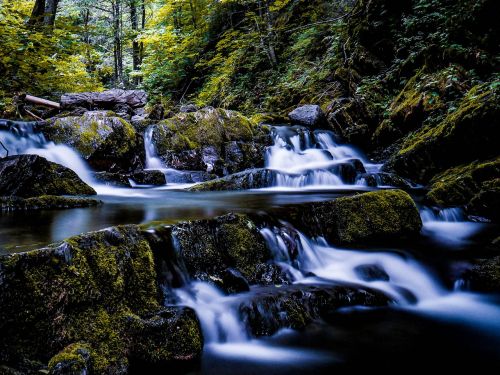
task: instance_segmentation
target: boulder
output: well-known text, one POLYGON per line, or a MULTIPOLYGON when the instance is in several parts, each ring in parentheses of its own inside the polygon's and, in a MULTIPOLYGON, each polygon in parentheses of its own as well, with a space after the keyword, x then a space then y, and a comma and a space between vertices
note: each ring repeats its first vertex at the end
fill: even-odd
POLYGON ((217 191, 259 189, 272 186, 276 176, 277 172, 269 169, 253 169, 226 176, 221 178, 199 183, 188 190, 192 191, 217 191))
POLYGON ((83 369, 88 364, 86 351, 91 355, 89 373, 101 374, 106 373, 125 374, 132 359, 139 358, 147 362, 166 359, 185 361, 201 355, 202 338, 198 321, 192 311, 172 310, 162 312, 160 291, 158 287, 156 268, 150 243, 137 226, 123 226, 77 236, 43 249, 0 257, 0 351, 3 361, 13 364, 27 360, 47 363, 51 357, 50 370, 73 368, 83 369))
POLYGON ((49 363, 49 374, 54 375, 86 375, 93 372, 91 360, 91 348, 87 345, 83 343, 78 343, 70 345, 54 356, 49 363))
POLYGON ((337 310, 341 308, 356 306, 367 306, 374 307, 387 306, 391 300, 382 293, 365 288, 355 287, 344 285, 322 286, 300 284, 285 286, 280 288, 270 287, 263 287, 259 289, 255 289, 251 296, 244 296, 239 305, 239 311, 240 315, 254 337, 269 336, 284 328, 302 329, 315 320, 327 318, 337 310))
POLYGON ((84 198, 72 198, 57 196, 44 195, 44 196, 28 198, 26 199, 18 197, 0 197, 0 211, 21 211, 44 210, 62 209, 91 207, 100 205, 102 202, 96 199, 84 198))
POLYGON ((254 221, 246 215, 240 214, 230 214, 209 220, 189 221, 172 226, 172 235, 178 247, 178 251, 185 265, 188 274, 194 279, 211 282, 226 289, 222 284, 225 279, 233 283, 227 276, 227 269, 231 268, 238 271, 250 284, 263 283, 262 277, 266 270, 261 266, 271 259, 271 255, 254 221))
POLYGON ((495 257, 493 258, 481 260, 465 273, 464 278, 469 281, 472 289, 476 291, 494 293, 500 293, 500 257, 495 257))
POLYGON ((196 112, 200 109, 195 105, 193 104, 188 104, 180 107, 179 112, 184 113, 189 113, 196 112))
POLYGON ((101 172, 96 172, 92 174, 94 178, 98 183, 110 186, 131 188, 132 186, 129 180, 129 175, 121 173, 101 172))
POLYGON ((163 186, 167 184, 167 180, 164 173, 160 171, 156 170, 145 170, 137 172, 130 175, 131 179, 138 184, 143 185, 163 186))
POLYGON ((383 168, 388 171, 394 171, 398 174, 420 183, 425 183, 438 173, 457 165, 469 163, 478 160, 483 160, 497 156, 498 152, 497 140, 500 135, 500 129, 497 125, 500 112, 499 88, 493 84, 482 84, 472 88, 462 100, 456 110, 449 113, 443 121, 436 125, 429 124, 406 137, 401 147, 389 160, 383 168))
POLYGON ((168 166, 180 170, 199 170, 214 173, 220 176, 250 168, 263 167, 265 147, 272 143, 268 129, 263 126, 258 126, 249 119, 238 112, 208 107, 195 112, 180 113, 155 125, 153 132, 153 140, 158 154, 168 166))
POLYGON ((418 235, 422 227, 422 222, 417 208, 413 200, 406 192, 399 190, 382 190, 352 196, 339 198, 335 200, 301 205, 289 208, 287 214, 290 222, 310 236, 324 236, 329 243, 340 245, 349 245, 361 243, 370 243, 381 240, 394 240, 418 235))
POLYGON ((94 110, 98 109, 109 110, 120 104, 124 104, 133 109, 145 107, 147 103, 147 95, 145 91, 139 90, 126 90, 114 89, 109 91, 99 92, 75 93, 70 93, 62 95, 61 100, 62 109, 72 109, 78 107, 83 107, 89 110, 94 110))
POLYGON ((145 158, 144 153, 144 143, 142 135, 138 134, 130 123, 111 113, 99 111, 95 112, 88 112, 80 117, 66 117, 54 119, 42 129, 46 138, 51 141, 68 145, 76 149, 95 171, 128 172, 142 167, 145 158))
POLYGON ((458 206, 466 206, 467 212, 472 215, 486 217, 496 220, 500 220, 500 158, 496 158, 488 161, 481 162, 477 161, 472 163, 452 168, 434 177, 430 183, 430 189, 426 196, 428 203, 432 205, 453 207, 458 206))
POLYGON ((288 116, 292 122, 298 124, 307 126, 313 128, 320 128, 325 125, 326 121, 325 115, 321 109, 319 105, 305 105, 297 108, 288 114, 288 116))
POLYGON ((63 166, 49 161, 44 158, 37 155, 16 155, 0 159, 0 196, 16 196, 25 198, 46 195, 94 195, 97 193, 93 189, 82 181, 75 172, 63 166))

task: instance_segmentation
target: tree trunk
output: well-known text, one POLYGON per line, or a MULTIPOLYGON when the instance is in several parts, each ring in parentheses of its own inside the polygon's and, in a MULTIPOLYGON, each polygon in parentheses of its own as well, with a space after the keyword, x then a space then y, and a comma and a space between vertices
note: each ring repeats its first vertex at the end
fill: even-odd
POLYGON ((28 23, 33 26, 43 26, 54 27, 55 22, 59 0, 36 0, 28 23))
POLYGON ((46 0, 44 20, 44 25, 47 26, 53 27, 55 24, 55 22, 59 0, 46 0))
POLYGON ((114 67, 115 69, 114 74, 115 86, 118 87, 123 83, 123 58, 122 49, 121 26, 121 6, 120 0, 116 0, 112 2, 113 12, 113 22, 114 44, 114 67))
POLYGON ((45 8, 46 4, 45 0, 36 0, 35 4, 34 6, 28 23, 33 26, 40 25, 42 22, 45 11, 45 8))
MULTIPOLYGON (((140 56, 141 52, 139 43, 137 40, 139 30, 139 26, 137 8, 137 0, 130 0, 130 14, 131 26, 133 33, 132 49, 133 71, 136 72, 140 70, 141 59, 140 56)), ((140 77, 133 77, 133 83, 136 87, 140 82, 140 77)))

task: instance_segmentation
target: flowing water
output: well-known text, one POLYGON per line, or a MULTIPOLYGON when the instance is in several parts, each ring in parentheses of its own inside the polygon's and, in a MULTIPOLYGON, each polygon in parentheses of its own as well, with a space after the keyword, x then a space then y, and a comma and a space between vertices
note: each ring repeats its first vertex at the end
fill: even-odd
MULTIPOLYGON (((354 285, 379 291, 390 297, 394 303, 385 308, 347 308, 339 310, 332 321, 319 321, 300 331, 284 329, 267 338, 254 338, 242 319, 239 307, 242 301, 249 300, 262 293, 262 287, 252 287, 249 292, 228 296, 211 284, 187 279, 185 286, 174 290, 178 303, 192 307, 200 319, 205 339, 205 349, 201 369, 202 374, 320 374, 352 368, 409 365, 417 368, 421 360, 453 361, 457 368, 463 363, 481 362, 500 365, 500 302, 494 297, 467 292, 467 282, 452 274, 458 265, 466 264, 470 250, 481 246, 481 236, 490 227, 486 224, 470 222, 460 208, 439 210, 421 206, 421 214, 424 225, 421 238, 416 241, 386 248, 342 249, 330 245, 322 238, 309 238, 298 231, 296 239, 274 227, 261 227, 260 231, 274 257, 274 262, 288 273, 297 287, 308 285, 354 285), (290 241, 296 241, 298 255, 294 259, 286 246, 290 241)), ((1 213, 0 218, 0 247, 5 252, 21 251, 37 247, 79 233, 125 223, 143 223, 155 220, 175 221, 209 217, 230 212, 258 212, 291 204, 332 199, 353 190, 367 190, 366 175, 380 173, 380 165, 371 163, 355 148, 339 144, 333 133, 325 131, 309 131, 301 127, 273 127, 274 144, 266 153, 266 167, 277 172, 274 188, 248 192, 196 193, 170 189, 183 187, 170 184, 156 189, 115 189, 94 184, 89 166, 69 147, 48 142, 28 124, 21 126, 17 134, 1 131, 0 138, 12 154, 35 153, 72 168, 85 181, 94 186, 105 203, 102 207, 62 211, 1 213)), ((169 169, 157 156, 150 127, 145 133, 146 161, 147 168, 161 170, 169 176, 185 173, 169 169)))

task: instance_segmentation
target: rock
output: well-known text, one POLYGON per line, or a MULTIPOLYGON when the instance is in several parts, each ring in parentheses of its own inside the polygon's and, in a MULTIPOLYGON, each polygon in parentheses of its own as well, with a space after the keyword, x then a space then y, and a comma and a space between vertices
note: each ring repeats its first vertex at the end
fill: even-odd
POLYGON ((188 104, 180 107, 179 111, 182 113, 188 113, 197 112, 199 109, 196 105, 192 104, 188 104))
MULTIPOLYGON (((92 373, 100 374, 105 373, 121 374, 126 372, 129 353, 134 342, 147 343, 146 330, 140 341, 138 337, 132 338, 127 332, 127 317, 144 317, 148 321, 150 314, 160 310, 160 293, 157 283, 157 274, 150 244, 136 226, 123 226, 77 236, 43 249, 0 257, 0 350, 3 362, 14 363, 22 359, 38 360, 44 362, 69 345, 84 342, 91 352, 92 373)), ((173 348, 171 358, 183 358, 186 346, 178 345, 173 348)), ((152 347, 150 356, 154 356, 157 347, 152 347)), ((56 357, 51 364, 62 363, 56 357)), ((178 333, 183 335, 187 330, 179 329, 178 333)), ((197 330, 189 332, 194 338, 197 330)), ((169 328, 176 330, 176 326, 169 328)))
POLYGON ((250 289, 248 282, 245 278, 237 269, 231 268, 226 268, 222 274, 222 286, 225 292, 229 294, 242 292, 249 291, 250 289))
POLYGON ((360 243, 372 243, 378 240, 391 240, 419 235, 422 225, 418 209, 412 199, 406 192, 399 190, 382 190, 352 196, 339 198, 335 200, 301 205, 287 209, 288 220, 298 228, 311 236, 324 236, 329 243, 340 245, 348 245, 360 243))
POLYGON ((214 219, 193 221, 177 224, 172 227, 172 234, 178 247, 178 251, 183 260, 188 273, 194 279, 212 282, 214 278, 222 281, 227 273, 227 268, 232 268, 238 271, 249 283, 253 284, 261 282, 256 275, 259 265, 267 262, 271 257, 266 245, 255 224, 248 216, 239 214, 229 214, 214 219))
POLYGON ((147 117, 148 119, 156 121, 160 121, 164 119, 165 117, 165 109, 162 104, 155 104, 151 109, 148 114, 147 117))
POLYGON ((390 279, 389 275, 386 272, 380 265, 376 264, 371 264, 367 265, 363 265, 357 266, 354 270, 357 275, 362 279, 369 282, 374 281, 389 281, 390 279))
POLYGON ((388 187, 386 186, 394 187, 402 189, 412 189, 416 187, 412 182, 397 175, 392 173, 382 172, 376 173, 365 173, 358 176, 358 180, 363 180, 368 186, 373 187, 388 187))
POLYGON ((456 165, 491 158, 498 154, 498 146, 496 141, 500 135, 500 129, 497 125, 500 114, 500 102, 498 95, 500 88, 493 85, 485 84, 473 87, 462 100, 456 110, 448 114, 442 122, 434 126, 429 124, 416 132, 410 134, 404 141, 398 152, 393 155, 383 168, 388 171, 392 170, 404 177, 408 177, 417 182, 422 183, 428 182, 436 174, 456 165))
POLYGON ((101 172, 94 172, 93 175, 94 179, 99 183, 110 186, 131 188, 132 186, 129 180, 129 175, 121 173, 101 172))
POLYGON ((388 297, 379 292, 363 288, 340 285, 332 286, 298 285, 290 285, 279 288, 273 287, 265 287, 254 290, 253 294, 242 299, 239 306, 239 312, 243 320, 250 329, 253 336, 269 336, 284 328, 302 329, 313 321, 319 319, 326 318, 340 308, 355 306, 387 306, 390 301, 388 297))
POLYGON ((143 185, 162 186, 168 184, 164 173, 160 171, 154 170, 145 170, 143 171, 137 172, 130 175, 131 179, 138 184, 143 185))
POLYGON ((126 90, 114 89, 109 91, 99 92, 76 93, 64 94, 61 98, 61 103, 62 109, 71 109, 77 107, 83 107, 92 110, 101 109, 106 110, 113 109, 116 105, 125 104, 133 109, 144 107, 147 103, 147 95, 145 91, 139 90, 126 90))
POLYGON ((480 162, 475 162, 450 169, 434 177, 430 183, 430 189, 426 196, 426 199, 430 205, 454 207, 457 206, 466 206, 467 212, 470 215, 487 217, 494 220, 500 220, 500 158, 496 158, 488 161, 480 162))
POLYGON ((268 129, 262 126, 258 126, 238 112, 208 107, 198 111, 178 114, 156 125, 153 132, 153 139, 158 155, 171 167, 181 170, 200 170, 212 173, 216 172, 220 175, 251 168, 264 166, 264 150, 266 146, 272 143, 268 129))
POLYGON ((91 350, 89 346, 83 343, 81 344, 74 344, 70 345, 54 356, 49 363, 49 374, 54 375, 87 375, 88 373, 92 373, 91 354, 91 350))
POLYGON ((314 128, 320 128, 325 125, 326 121, 325 115, 321 109, 319 105, 305 105, 297 108, 288 114, 291 121, 297 124, 308 126, 314 128))
POLYGON ((82 181, 75 172, 65 167, 47 160, 37 155, 16 155, 0 159, 0 196, 16 196, 24 198, 46 195, 94 195, 97 193, 93 189, 82 181))
POLYGON ((29 198, 26 199, 18 197, 0 197, 0 211, 20 211, 43 210, 78 208, 91 207, 100 205, 102 202, 96 199, 84 198, 72 198, 57 196, 44 195, 44 196, 29 198))
POLYGON ((267 169, 252 169, 217 179, 201 183, 194 186, 189 189, 191 191, 211 191, 242 190, 255 189, 273 186, 273 185, 277 172, 267 169))
POLYGON ((465 273, 464 278, 470 282, 471 288, 476 291, 494 293, 500 293, 500 257, 496 257, 494 258, 481 260, 465 273))
POLYGON ((327 169, 332 173, 340 177, 344 183, 349 184, 354 184, 358 178, 359 175, 366 173, 363 163, 358 159, 353 159, 337 163, 333 166, 327 169))
POLYGON ((207 172, 201 171, 167 171, 167 177, 168 183, 187 184, 197 183, 214 179, 216 176, 207 172))
POLYGON ((127 334, 131 341, 129 358, 131 369, 142 370, 155 368, 160 369, 174 361, 191 361, 200 359, 203 348, 203 337, 199 321, 194 311, 187 307, 167 307, 153 314, 140 318, 132 315, 127 318, 126 328, 127 334))
POLYGON ((46 138, 51 141, 68 145, 76 149, 95 171, 120 172, 128 172, 142 167, 144 159, 144 143, 142 135, 138 134, 130 123, 107 112, 87 112, 81 117, 69 117, 54 119, 42 129, 46 138))

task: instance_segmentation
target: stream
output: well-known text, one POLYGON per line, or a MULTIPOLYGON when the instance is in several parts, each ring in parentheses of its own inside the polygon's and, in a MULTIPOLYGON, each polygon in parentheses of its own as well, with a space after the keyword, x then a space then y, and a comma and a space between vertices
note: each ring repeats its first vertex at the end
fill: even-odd
MULTIPOLYGON (((483 234, 495 229, 491 224, 470 222, 459 207, 439 210, 421 206, 416 193, 415 197, 424 225, 421 237, 414 242, 354 249, 336 248, 321 238, 309 238, 300 232, 297 242, 298 258, 291 261, 286 248, 287 237, 274 226, 259 229, 273 255, 275 263, 291 275, 294 285, 347 285, 370 288, 384 293, 393 301, 388 307, 378 308, 349 307, 338 310, 326 321, 315 322, 303 330, 282 329, 270 337, 254 338, 241 316, 238 307, 242 301, 268 292, 269 287, 251 286, 250 291, 228 296, 211 284, 187 279, 185 286, 175 289, 176 303, 192 307, 200 319, 205 340, 205 348, 200 371, 204 374, 322 374, 364 368, 385 368, 394 370, 402 365, 419 369, 424 358, 426 365, 436 360, 450 368, 459 368, 463 363, 500 364, 500 301, 498 297, 470 292, 466 282, 458 277, 474 253, 481 250, 483 234)), ((104 202, 103 206, 59 211, 0 213, 0 253, 4 254, 35 249, 77 234, 120 224, 141 224, 159 220, 169 223, 216 216, 231 212, 260 212, 293 204, 327 200, 361 191, 389 188, 380 176, 380 165, 371 163, 361 152, 352 147, 340 144, 332 132, 312 131, 296 126, 281 126, 273 128, 274 145, 268 148, 265 167, 276 172, 272 187, 250 191, 193 193, 183 190, 187 185, 171 184, 161 187, 116 188, 96 183, 86 163, 70 147, 47 142, 29 123, 19 124, 17 134, 0 131, 0 140, 15 154, 36 154, 71 168, 98 192, 98 198, 104 202)), ((152 130, 145 131, 146 168, 163 171, 167 176, 182 173, 171 169, 158 158, 152 140, 152 130)))

